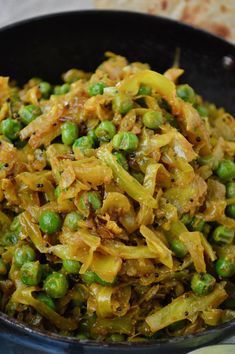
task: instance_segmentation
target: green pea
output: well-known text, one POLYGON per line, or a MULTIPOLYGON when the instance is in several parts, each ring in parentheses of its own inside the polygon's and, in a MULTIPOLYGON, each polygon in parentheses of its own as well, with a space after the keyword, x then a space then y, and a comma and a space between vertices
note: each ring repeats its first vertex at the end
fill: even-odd
POLYGON ((144 114, 143 117, 143 122, 144 126, 150 129, 158 129, 163 123, 163 116, 161 111, 158 111, 150 110, 144 114))
POLYGON ((99 196, 98 192, 93 191, 89 191, 87 194, 88 198, 88 201, 91 206, 93 210, 97 210, 101 208, 102 205, 100 195, 99 196))
POLYGON ((230 182, 226 184, 226 196, 227 198, 231 198, 235 197, 235 182, 230 182))
POLYGON ((151 95, 152 91, 151 87, 141 85, 138 92, 138 95, 142 95, 146 96, 151 95))
POLYGON ((174 239, 171 243, 171 249, 178 258, 184 258, 188 252, 187 248, 186 247, 183 242, 177 239, 174 239))
POLYGON ((19 134, 20 131, 22 127, 20 122, 16 120, 11 118, 6 118, 8 119, 3 120, 1 124, 1 128, 2 134, 6 137, 11 140, 14 140, 18 138, 19 134))
POLYGON ((42 292, 37 294, 37 300, 41 301, 43 303, 50 308, 55 311, 56 309, 55 303, 54 302, 51 297, 50 297, 46 294, 42 292))
POLYGON ((131 175, 141 184, 143 184, 144 180, 144 175, 143 173, 139 171, 131 170, 131 175))
POLYGON ((39 89, 43 98, 46 99, 48 99, 49 98, 52 91, 52 85, 47 82, 44 81, 39 83, 39 89))
POLYGON ((191 231, 197 231, 202 232, 203 229, 205 225, 205 221, 202 219, 195 217, 194 217, 191 222, 187 225, 187 228, 191 231))
POLYGON ((130 169, 129 168, 127 160, 123 153, 119 152, 114 152, 113 154, 116 158, 117 162, 126 170, 130 169))
POLYGON ((234 230, 229 228, 222 225, 216 227, 212 234, 212 240, 216 243, 221 243, 230 244, 233 242, 234 236, 234 230))
POLYGON ((63 123, 63 125, 61 127, 62 140, 63 144, 68 145, 72 145, 74 142, 78 137, 79 132, 77 124, 73 122, 69 122, 70 121, 63 123))
POLYGON ((113 111, 119 113, 123 115, 129 112, 133 107, 133 102, 131 98, 125 95, 121 94, 117 94, 114 98, 112 103, 112 107, 113 111))
POLYGON ((111 335, 107 338, 108 341, 113 342, 124 342, 125 340, 125 335, 116 333, 115 333, 111 335))
POLYGON ((14 256, 14 262, 16 266, 20 268, 23 264, 27 262, 31 262, 35 260, 36 259, 36 255, 34 249, 28 245, 22 245, 22 246, 15 249, 14 256))
POLYGON ((235 273, 235 266, 233 262, 228 259, 224 257, 220 257, 216 262, 215 267, 216 273, 220 276, 225 278, 229 278, 233 276, 235 273))
POLYGON ((9 231, 5 233, 4 233, 1 238, 0 240, 0 244, 4 246, 10 246, 14 245, 18 242, 19 236, 19 232, 17 231, 9 231))
POLYGON ((81 275, 81 277, 84 282, 88 284, 97 283, 102 284, 100 285, 107 286, 112 285, 112 283, 107 282, 102 279, 94 272, 90 271, 86 271, 85 273, 81 275))
POLYGON ((60 92, 60 85, 56 85, 53 90, 53 94, 58 96, 58 95, 62 94, 60 92))
POLYGON ((99 141, 95 133, 95 130, 93 129, 91 130, 89 130, 87 134, 87 136, 91 138, 93 141, 92 147, 93 145, 93 147, 97 147, 99 142, 99 141))
POLYGON ((67 293, 69 285, 67 279, 65 275, 57 272, 54 272, 48 276, 45 280, 44 282, 43 289, 46 291, 47 295, 51 297, 52 298, 62 298, 67 293))
POLYGON ((79 213, 75 211, 67 214, 64 221, 64 226, 68 227, 71 231, 76 231, 78 228, 78 222, 83 219, 82 215, 79 213))
POLYGON ((42 114, 41 109, 40 107, 32 104, 33 105, 22 106, 19 111, 19 113, 21 120, 24 125, 27 125, 37 118, 38 116, 42 114))
POLYGON ((226 215, 231 218, 235 219, 235 204, 230 204, 232 205, 228 205, 226 208, 226 215))
POLYGON ((6 275, 8 272, 8 268, 6 264, 3 260, 1 256, 0 258, 0 275, 6 275))
POLYGON ((110 121, 102 121, 99 125, 95 130, 95 133, 97 137, 100 141, 105 141, 103 142, 109 141, 113 138, 116 132, 116 128, 114 124, 110 121))
POLYGON ((64 94, 68 93, 70 89, 70 85, 68 83, 64 83, 66 84, 61 85, 60 90, 60 94, 64 94))
POLYGON ((199 219, 200 218, 195 218, 193 223, 192 225, 193 231, 196 231, 203 232, 204 228, 206 224, 205 220, 199 219))
POLYGON ((91 137, 89 136, 83 136, 77 139, 76 139, 72 147, 74 152, 78 147, 81 151, 81 152, 86 153, 86 151, 93 148, 93 141, 91 137))
POLYGON ((1 170, 6 167, 8 166, 8 164, 1 162, 0 163, 0 170, 1 170))
POLYGON ((49 234, 59 231, 59 230, 61 227, 61 219, 59 214, 55 212, 46 210, 42 212, 39 218, 39 225, 42 231, 49 234))
POLYGON ((101 208, 102 205, 100 196, 99 196, 98 192, 93 191, 89 191, 82 194, 82 195, 80 198, 79 204, 80 208, 85 210, 90 208, 94 211, 95 211, 101 208))
POLYGON ((213 276, 208 273, 195 273, 192 278, 191 281, 191 287, 194 293, 198 295, 206 295, 210 293, 213 289, 215 285, 216 281, 216 280, 213 276))
POLYGON ((61 188, 58 186, 57 186, 54 191, 55 197, 58 199, 61 193, 61 188))
POLYGON ((116 150, 123 150, 129 152, 130 152, 137 149, 139 141, 137 136, 134 134, 130 132, 119 132, 114 136, 112 141, 113 145, 116 150))
POLYGON ((19 231, 21 227, 20 221, 18 216, 14 217, 14 218, 10 226, 10 230, 13 231, 19 231))
POLYGON ((82 340, 86 340, 90 338, 86 335, 87 334, 82 333, 78 333, 76 336, 77 339, 82 340))
POLYGON ((183 84, 185 85, 178 85, 176 90, 177 94, 177 96, 184 100, 184 101, 188 102, 192 104, 195 104, 196 102, 196 95, 192 87, 187 84, 183 84))
POLYGON ((218 166, 216 170, 215 171, 216 175, 222 180, 224 181, 228 181, 232 180, 235 176, 235 164, 233 161, 229 160, 224 160, 220 161, 218 166))
POLYGON ((91 96, 102 95, 105 87, 105 84, 102 82, 97 82, 97 83, 90 85, 88 89, 88 94, 91 96))
POLYGON ((63 267, 66 272, 70 274, 79 274, 79 273, 81 266, 80 262, 75 260, 63 260, 63 267))
POLYGON ((197 110, 200 115, 200 116, 205 117, 209 116, 208 115, 208 111, 206 107, 202 105, 198 105, 196 109, 197 109, 197 110))
POLYGON ((55 86, 54 90, 54 94, 57 95, 63 95, 69 92, 70 88, 70 85, 67 83, 64 84, 60 86, 59 85, 55 86))
POLYGON ((27 262, 23 264, 20 271, 21 275, 21 281, 26 285, 35 286, 39 284, 41 280, 42 273, 41 266, 38 260, 35 262, 27 262))
POLYGON ((86 271, 85 273, 81 275, 82 280, 86 283, 89 284, 91 284, 95 282, 95 276, 96 274, 94 272, 90 271, 86 271))

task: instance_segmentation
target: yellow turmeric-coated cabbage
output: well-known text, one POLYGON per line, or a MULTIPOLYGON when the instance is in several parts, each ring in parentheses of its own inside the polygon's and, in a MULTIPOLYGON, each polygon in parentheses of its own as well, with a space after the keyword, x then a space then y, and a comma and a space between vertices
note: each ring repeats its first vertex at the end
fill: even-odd
POLYGON ((9 77, 0 77, 0 310, 17 319, 37 328, 67 336, 102 341, 149 341, 165 337, 192 334, 220 324, 235 317, 235 162, 235 123, 232 115, 206 101, 187 84, 178 84, 184 80, 183 69, 171 67, 162 74, 139 62, 130 63, 124 57, 108 52, 106 59, 92 74, 73 68, 62 75, 63 84, 54 86, 40 78, 33 78, 20 87, 14 84, 9 77))

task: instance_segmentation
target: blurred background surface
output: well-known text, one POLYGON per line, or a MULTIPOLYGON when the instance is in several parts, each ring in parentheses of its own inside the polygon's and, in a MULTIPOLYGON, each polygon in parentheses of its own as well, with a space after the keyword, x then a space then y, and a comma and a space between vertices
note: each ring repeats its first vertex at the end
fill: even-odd
POLYGON ((235 43, 235 0, 66 0, 0 0, 0 27, 4 26, 10 23, 23 19, 43 14, 81 9, 90 9, 94 8, 101 9, 110 9, 133 10, 172 18, 207 30, 235 43))

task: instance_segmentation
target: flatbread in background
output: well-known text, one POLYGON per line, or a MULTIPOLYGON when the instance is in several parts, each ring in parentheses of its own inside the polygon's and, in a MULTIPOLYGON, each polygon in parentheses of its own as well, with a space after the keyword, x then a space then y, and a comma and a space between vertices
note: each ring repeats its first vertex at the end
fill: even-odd
POLYGON ((184 22, 204 29, 235 43, 235 0, 93 0, 95 7, 99 9, 110 9, 129 10, 141 12, 145 12, 150 14, 163 16, 184 22))

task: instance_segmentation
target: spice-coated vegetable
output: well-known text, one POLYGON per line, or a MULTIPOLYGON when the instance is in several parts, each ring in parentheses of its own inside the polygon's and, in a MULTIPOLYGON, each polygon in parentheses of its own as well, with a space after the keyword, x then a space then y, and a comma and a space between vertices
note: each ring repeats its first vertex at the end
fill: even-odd
POLYGON ((1 310, 10 316, 40 329, 74 337, 78 340, 94 340, 112 342, 148 341, 153 339, 190 334, 201 331, 235 317, 234 285, 235 269, 235 120, 224 109, 207 102, 187 83, 178 84, 177 79, 184 71, 174 67, 161 74, 150 69, 148 64, 134 62, 129 64, 126 58, 107 52, 108 58, 92 74, 73 68, 62 75, 62 82, 58 86, 34 77, 21 88, 7 78, 0 77, 0 286, 1 310))

